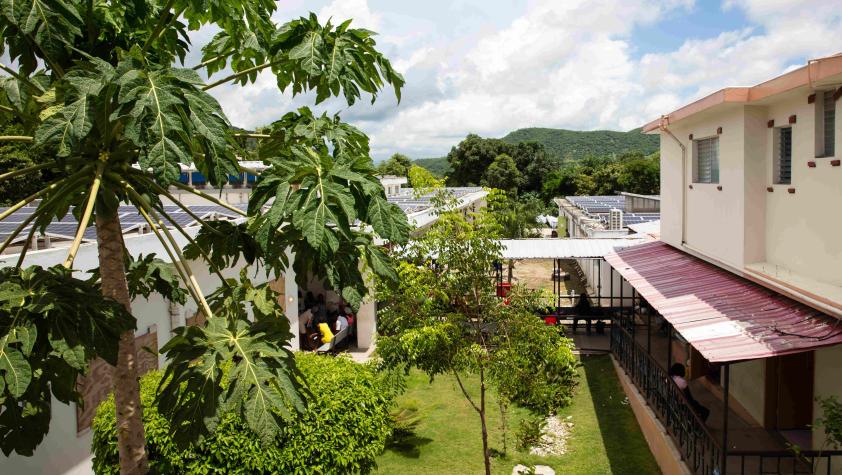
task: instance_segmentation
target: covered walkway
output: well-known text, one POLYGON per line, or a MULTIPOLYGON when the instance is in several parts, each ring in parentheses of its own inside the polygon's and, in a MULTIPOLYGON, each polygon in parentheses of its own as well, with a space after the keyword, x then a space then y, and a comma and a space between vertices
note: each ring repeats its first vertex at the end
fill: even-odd
MULTIPOLYGON (((812 473, 813 469, 830 470, 830 464, 842 466, 842 452, 812 450, 809 429, 782 431, 764 428, 765 421, 758 422, 730 394, 732 363, 782 357, 793 358, 820 347, 842 343, 842 331, 839 321, 663 243, 652 242, 619 250, 605 257, 611 268, 633 287, 631 307, 618 309, 614 314, 610 349, 672 438, 690 469, 698 474, 723 473, 812 473), (668 369, 675 361, 687 365, 690 391, 694 399, 710 410, 708 419, 704 420, 669 376, 668 369), (798 457, 790 447, 795 443, 803 449, 798 457)), ((780 375, 773 382, 778 385, 799 386, 780 375)), ((762 377, 756 384, 769 386, 769 381, 762 377)))

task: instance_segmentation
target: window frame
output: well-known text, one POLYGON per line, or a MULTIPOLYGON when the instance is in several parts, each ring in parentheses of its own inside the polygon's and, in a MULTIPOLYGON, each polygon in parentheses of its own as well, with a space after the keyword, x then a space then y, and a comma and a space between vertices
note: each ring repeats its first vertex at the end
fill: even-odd
POLYGON ((719 184, 720 180, 720 152, 719 135, 714 135, 695 139, 693 139, 692 181, 695 184, 719 184), (710 167, 710 175, 707 181, 702 180, 700 165, 700 146, 705 143, 710 143, 715 144, 715 155, 710 167))
POLYGON ((793 127, 790 125, 773 127, 773 177, 773 184, 780 185, 787 185, 792 184, 793 154, 793 127), (782 151, 783 153, 782 144, 784 130, 788 130, 789 136, 789 164, 788 179, 784 180, 782 176, 782 167, 783 163, 782 151))

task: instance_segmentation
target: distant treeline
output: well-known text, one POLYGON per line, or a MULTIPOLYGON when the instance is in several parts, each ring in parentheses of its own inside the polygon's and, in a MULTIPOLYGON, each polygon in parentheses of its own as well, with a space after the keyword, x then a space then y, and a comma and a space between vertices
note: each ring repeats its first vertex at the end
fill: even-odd
MULTIPOLYGON (((645 194, 659 194, 659 176, 658 137, 642 134, 638 131, 624 132, 601 131, 587 132, 532 128, 512 132, 502 139, 484 138, 471 134, 453 148, 446 157, 420 159, 411 162, 440 177, 447 177, 448 186, 487 186, 501 189, 521 195, 535 195, 547 204, 556 196, 575 195, 612 194, 621 191, 645 194), (540 139, 536 140, 516 141, 519 137, 540 139)), ((394 156, 389 162, 395 164, 394 156)))

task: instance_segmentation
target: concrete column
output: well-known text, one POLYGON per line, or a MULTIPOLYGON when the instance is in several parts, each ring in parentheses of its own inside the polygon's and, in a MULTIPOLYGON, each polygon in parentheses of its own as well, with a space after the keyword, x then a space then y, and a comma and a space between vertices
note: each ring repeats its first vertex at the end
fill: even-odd
POLYGON ((285 294, 284 310, 289 322, 291 332, 293 336, 290 345, 293 350, 298 350, 300 347, 298 302, 298 287, 296 283, 296 275, 292 267, 295 257, 293 253, 287 250, 287 256, 289 264, 284 276, 285 294))
POLYGON ((367 298, 360 306, 357 316, 357 340, 359 349, 368 349, 373 343, 376 330, 376 305, 374 299, 367 298))

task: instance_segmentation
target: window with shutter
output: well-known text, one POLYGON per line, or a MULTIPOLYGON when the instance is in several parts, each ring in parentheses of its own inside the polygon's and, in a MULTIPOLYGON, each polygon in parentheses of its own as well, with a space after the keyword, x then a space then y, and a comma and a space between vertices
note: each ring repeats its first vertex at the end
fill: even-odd
POLYGON ((835 156, 835 107, 836 101, 834 100, 832 91, 826 91, 824 94, 824 156, 835 156))
POLYGON ((791 184, 792 156, 792 127, 780 127, 775 129, 776 134, 774 143, 775 147, 775 165, 774 169, 775 173, 774 180, 775 184, 791 184))
POLYGON ((830 157, 835 156, 835 121, 836 103, 833 90, 818 92, 816 102, 815 100, 816 114, 816 127, 815 131, 816 135, 816 157, 830 157))
POLYGON ((719 183, 719 137, 711 137, 709 138, 695 140, 694 145, 695 153, 694 182, 699 183, 719 183))

